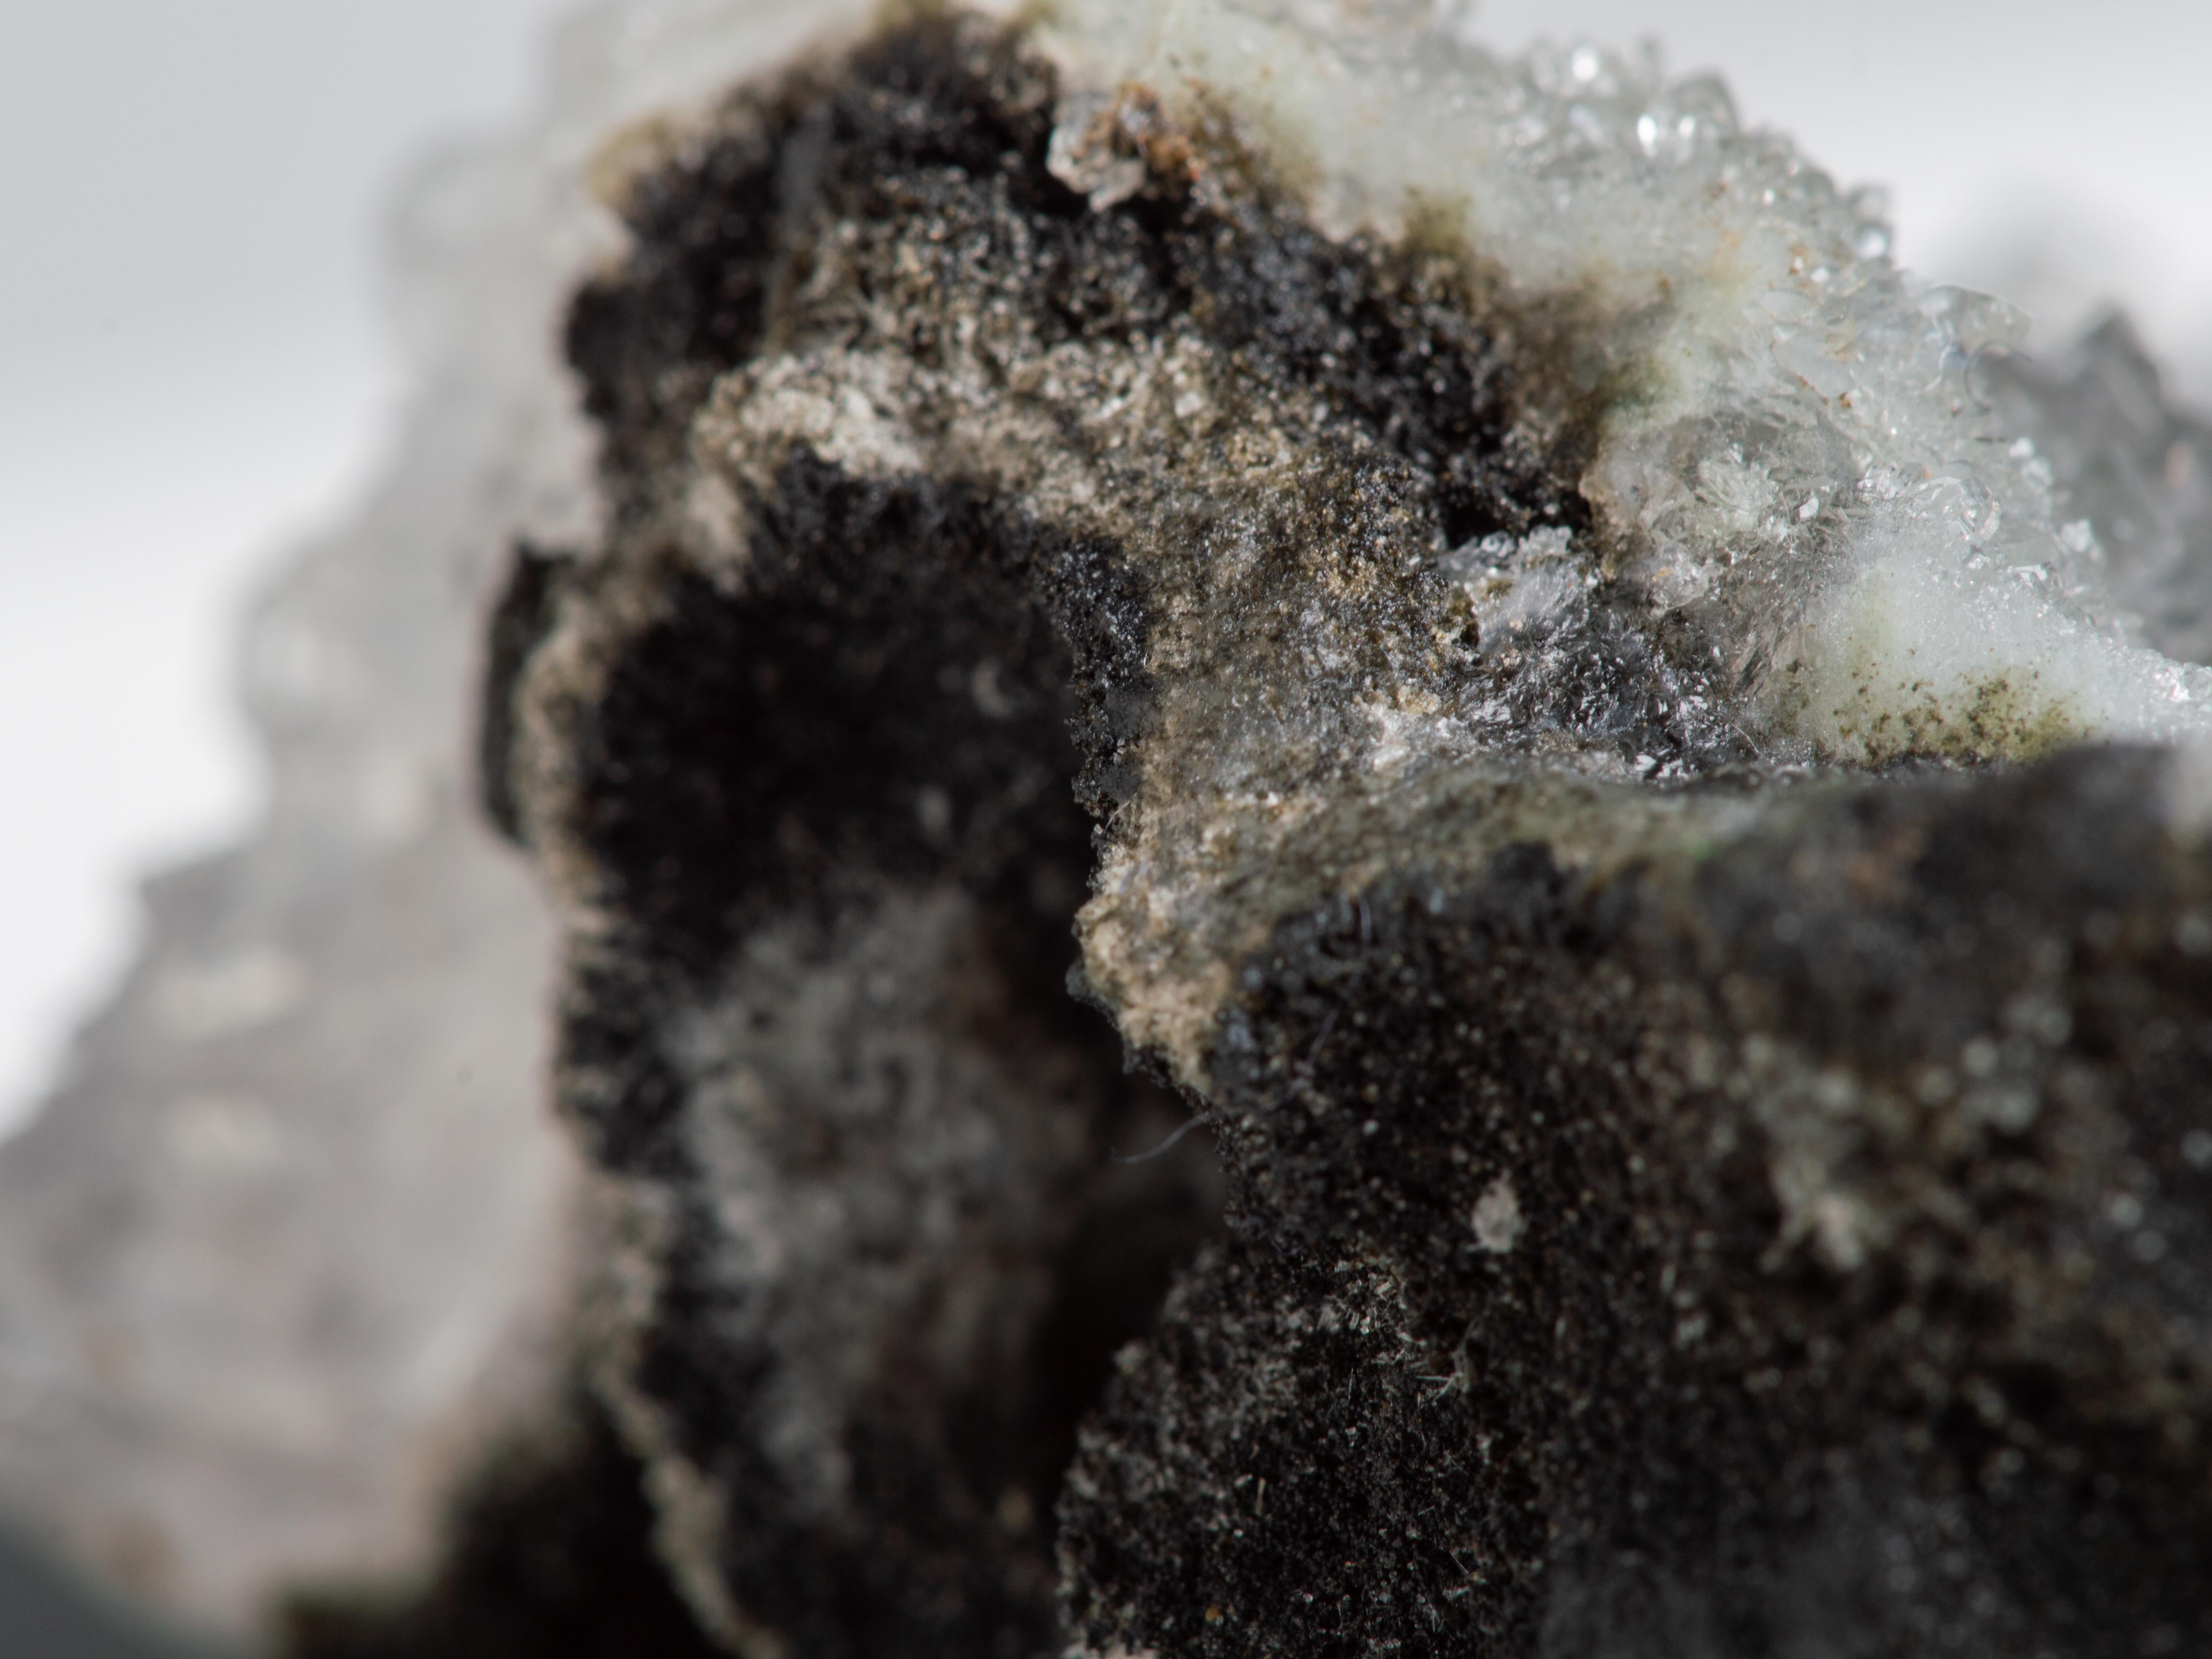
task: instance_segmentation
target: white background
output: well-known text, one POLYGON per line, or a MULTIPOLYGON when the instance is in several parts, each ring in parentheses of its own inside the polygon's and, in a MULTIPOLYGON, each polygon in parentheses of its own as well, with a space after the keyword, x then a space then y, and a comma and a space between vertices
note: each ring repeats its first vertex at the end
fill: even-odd
POLYGON ((58 1059, 67 1030, 127 958, 135 917, 132 872, 220 844, 248 822, 258 787, 256 763, 230 702, 231 617, 289 538, 341 516, 375 464, 396 389, 379 339, 379 214, 410 156, 431 137, 510 120, 522 109, 547 0, 0 0, 0 1125, 21 1116, 58 1059))
MULTIPOLYGON (((0 1127, 20 1119, 60 1057, 68 1029, 126 959, 134 921, 131 873, 222 843, 251 819, 258 781, 229 698, 229 618, 288 538, 342 514, 374 467, 395 389, 378 342, 375 231, 381 202, 423 143, 513 117, 534 79, 535 40, 556 0, 0 0, 0 1127)), ((2109 0, 2093 9, 2048 1, 1488 0, 1476 17, 1493 43, 1516 48, 1540 31, 1620 42, 1656 34, 1675 68, 1720 68, 1749 120, 1781 125, 1840 178, 1892 185, 1902 259, 1931 275, 2008 290, 2063 327, 2102 294, 2124 299, 2199 399, 2212 404, 2212 11, 2209 0, 2109 0)))

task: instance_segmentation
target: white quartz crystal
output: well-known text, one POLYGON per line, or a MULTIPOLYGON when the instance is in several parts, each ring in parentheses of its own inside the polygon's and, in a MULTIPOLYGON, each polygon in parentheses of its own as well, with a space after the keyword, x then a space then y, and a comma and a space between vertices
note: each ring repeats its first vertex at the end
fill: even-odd
MULTIPOLYGON (((1050 40, 1085 120, 1107 91, 1142 87, 1174 120, 1229 122, 1333 233, 1449 225, 1516 301, 1578 317, 1586 369, 1612 388, 1599 451, 1582 484, 1601 514, 1595 545, 1465 548, 1453 555, 1503 626, 1530 629, 1580 601, 1583 577, 1625 576, 1704 624, 1728 692, 1697 716, 1771 760, 1878 761, 1908 750, 1971 757, 2033 754, 2074 738, 2173 739, 2212 731, 2212 671, 2155 650, 2142 618, 2185 570, 2116 569, 2106 532, 2056 502, 2049 434, 2000 389, 2009 381, 2028 319, 1998 299, 1920 282, 1894 263, 1878 192, 1844 192, 1780 135, 1741 127, 1724 87, 1708 76, 1669 80, 1655 52, 1623 56, 1585 43, 1500 59, 1424 7, 1297 0, 1059 0, 1050 40)), ((2194 450, 2171 464, 2178 485, 2203 465, 2194 450)))

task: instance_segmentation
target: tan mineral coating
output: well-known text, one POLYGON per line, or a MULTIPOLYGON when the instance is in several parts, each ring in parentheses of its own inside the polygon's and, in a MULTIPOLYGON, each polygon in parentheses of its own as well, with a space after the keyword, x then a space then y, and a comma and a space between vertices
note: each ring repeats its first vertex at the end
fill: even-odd
MULTIPOLYGON (((1435 551, 1404 525, 1377 561, 1360 566, 1322 564, 1291 580, 1262 568, 1269 532, 1333 556, 1328 502, 1345 477, 1302 411, 1274 405, 1185 322, 1158 340, 1036 344, 1008 307, 963 316, 925 366, 899 342, 945 299, 919 269, 832 330, 841 343, 791 342, 721 379, 693 423, 693 477, 667 494, 666 554, 725 585, 744 584, 746 496, 764 495, 794 445, 864 477, 960 476, 984 481, 1038 519, 1128 547, 1153 586, 1147 665, 1162 695, 1139 750, 1143 786, 1114 816, 1091 899, 1078 920, 1085 969, 1132 1042, 1167 1056, 1180 1082, 1201 1090, 1211 1036, 1233 971, 1277 915, 1328 895, 1353 890, 1415 850, 1465 871, 1514 841, 1549 841, 1565 860, 1594 871, 1722 836, 1754 815, 1745 794, 1656 791, 1583 775, 1608 763, 1571 755, 1561 770, 1478 754, 1425 689, 1455 646, 1448 599, 1400 636, 1360 638, 1357 619, 1371 602, 1395 605, 1435 551), (1245 709, 1239 653, 1284 650, 1321 662, 1371 653, 1376 697, 1348 722, 1330 709, 1272 702, 1245 709), (1220 538, 1176 523, 1173 505, 1213 491, 1234 531, 1220 538), (1224 627, 1254 632, 1289 622, 1295 644, 1224 639, 1224 627), (1241 589, 1248 604, 1226 620, 1214 596, 1241 589), (1330 849, 1371 848, 1347 865, 1330 849)), ((527 669, 522 794, 534 804, 533 845, 575 914, 591 914, 590 858, 568 840, 574 820, 558 777, 574 711, 590 706, 622 644, 659 617, 666 571, 642 567, 595 587, 587 613, 556 630, 527 669)), ((851 294, 832 230, 823 236, 811 289, 851 294)), ((1464 280, 1458 257, 1437 255, 1441 281, 1464 280)))
MULTIPOLYGON (((1297 503, 1326 504, 1340 478, 1300 410, 1272 406, 1186 324, 1134 345, 1082 342, 1043 348, 1024 336, 1010 307, 964 316, 925 366, 901 347, 912 319, 943 302, 918 268, 908 286, 878 289, 842 324, 837 342, 781 341, 719 384, 694 424, 692 482, 665 495, 669 553, 725 582, 743 583, 745 494, 763 491, 794 444, 860 477, 963 475, 989 482, 1040 518, 1130 546, 1154 586, 1148 667, 1164 694, 1140 749, 1143 787, 1117 812, 1080 927, 1086 971, 1136 1044, 1167 1056, 1178 1079, 1196 1089, 1231 973, 1276 914, 1372 878, 1383 854, 1334 868, 1322 851, 1334 846, 1399 847, 1425 822, 1430 856, 1468 870, 1512 841, 1541 840, 1593 874, 1689 842, 1710 845, 1756 816, 1746 796, 1638 788, 1610 757, 1560 750, 1546 764, 1484 756, 1423 689, 1452 646, 1455 617, 1436 608, 1401 636, 1352 641, 1349 619, 1371 600, 1389 604, 1434 552, 1407 529, 1381 565, 1312 569, 1297 597, 1299 648, 1321 663, 1372 647, 1378 698, 1351 725, 1321 708, 1241 708, 1237 690, 1210 670, 1230 658, 1215 592, 1248 581, 1255 614, 1290 602, 1263 589, 1257 542, 1270 529, 1320 550, 1332 545, 1326 515, 1301 530, 1297 503), (1232 477, 1241 534, 1192 552, 1165 503, 1232 477), (1361 836, 1342 836, 1347 813, 1364 821, 1361 836)), ((1131 188, 1127 156, 1101 153, 1133 131, 1146 165, 1192 174, 1200 192, 1261 188, 1311 197, 1324 179, 1297 136, 1231 88, 1181 87, 1173 115, 1145 88, 1085 91, 1084 55, 1049 27, 1038 43, 1070 76, 1054 164, 1108 204, 1131 188), (1269 146, 1264 170, 1247 149, 1263 131, 1269 146)), ((1880 763, 1905 753, 2034 757, 2080 735, 2082 725, 2045 696, 1995 682, 1961 712, 1877 690, 1882 669, 1869 657, 1857 692, 1827 715, 1843 750, 1880 763)), ((1466 251, 1471 228, 1452 210, 1413 215, 1407 243, 1556 365, 1568 398, 1610 400, 1607 421, 1641 408, 1658 372, 1634 357, 1572 361, 1587 343, 1635 331, 1606 325, 1596 289, 1500 301, 1504 283, 1466 251)), ((613 648, 654 617, 657 574, 599 591, 592 617, 540 656, 522 704, 538 711, 526 770, 558 767, 560 711, 590 705, 613 648)), ((631 136, 602 158, 599 188, 618 202, 625 178, 702 143, 716 118, 696 117, 631 136)), ((583 859, 562 843, 562 811, 541 811, 539 848, 559 889, 589 909, 583 859)), ((1607 516, 1598 539, 1602 562, 1634 562, 1634 536, 1597 471, 1584 483, 1607 516)), ((811 284, 817 295, 846 290, 831 230, 811 284)), ((1573 403, 1525 410, 1523 422, 1547 433, 1577 417, 1573 403)), ((1804 700, 1783 692, 1776 716, 1787 726, 1804 700)), ((532 787, 525 795, 550 805, 561 791, 532 787)))

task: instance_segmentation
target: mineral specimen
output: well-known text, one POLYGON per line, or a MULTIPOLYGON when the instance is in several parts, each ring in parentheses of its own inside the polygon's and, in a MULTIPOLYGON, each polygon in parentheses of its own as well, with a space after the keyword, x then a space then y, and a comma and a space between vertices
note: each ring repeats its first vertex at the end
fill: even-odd
POLYGON ((606 534, 567 560, 524 562, 501 626, 514 679, 494 698, 489 793, 543 870, 567 937, 557 1091, 601 1176, 586 1363, 647 1476, 662 1555, 707 1628, 743 1655, 1540 1653, 1551 1656, 2185 1652, 2212 1644, 2211 773, 2201 751, 2115 745, 2212 731, 2212 672, 2199 664, 2203 431, 2137 396, 2112 423, 2095 381, 2021 363, 2015 313, 1899 271, 1878 219, 1770 135, 1740 131, 1720 89, 1583 47, 1508 64, 1391 12, 1215 1, 1067 5, 1016 27, 927 10, 624 144, 609 185, 633 243, 575 301, 567 343, 602 434, 606 534), (1120 1163, 1168 1128, 1179 1096, 1206 1130, 1120 1163))
POLYGON ((1927 1651, 2113 1656, 2212 1648, 2212 430, 2170 409, 2121 325, 2038 364, 2008 307, 1899 270, 1877 207, 1736 121, 1718 84, 1582 46, 1498 61, 1408 4, 1063 0, 1011 24, 919 6, 703 108, 686 96, 842 14, 691 3, 605 7, 569 38, 562 115, 423 193, 410 240, 447 267, 408 309, 433 380, 398 478, 360 529, 280 590, 252 635, 256 701, 279 753, 278 811, 253 849, 165 888, 151 958, 90 1048, 77 1097, 0 1163, 0 1486, 150 1595, 238 1631, 282 1596, 283 1641, 303 1659, 729 1650, 755 1658, 1421 1653, 1756 1659, 1927 1651), (522 543, 489 636, 482 805, 537 862, 563 941, 556 1091, 591 1168, 576 1180, 527 1113, 537 911, 470 827, 453 760, 474 590, 504 538, 522 543), (566 335, 602 452, 595 503, 538 333, 558 291, 597 249, 566 335), (561 180, 610 123, 653 112, 590 168, 629 234, 610 249, 561 180), (432 1574, 428 1496, 465 1468, 432 1574))

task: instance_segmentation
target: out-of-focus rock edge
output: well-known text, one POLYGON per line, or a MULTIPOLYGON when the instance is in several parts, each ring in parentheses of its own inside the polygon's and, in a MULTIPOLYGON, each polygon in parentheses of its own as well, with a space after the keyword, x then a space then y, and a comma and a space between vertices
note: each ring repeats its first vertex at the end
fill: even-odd
POLYGON ((485 607, 514 537, 572 544, 595 523, 590 445, 555 344, 568 290, 615 238, 580 181, 584 161, 622 124, 713 90, 860 7, 640 0, 581 8, 558 32, 543 111, 524 129, 417 166, 393 216, 388 289, 411 390, 381 478, 339 527, 290 556, 254 607, 240 649, 241 692, 270 759, 270 805, 245 845, 149 883, 143 948, 118 994, 85 1028, 42 1115, 0 1152, 0 1507, 77 1566, 194 1629, 239 1638, 258 1629, 283 1587, 301 1579, 375 1579, 428 1571, 446 1489, 500 1428, 552 1398, 562 1372, 578 1169, 543 1104, 553 934, 529 874, 481 823, 471 739, 485 607))

